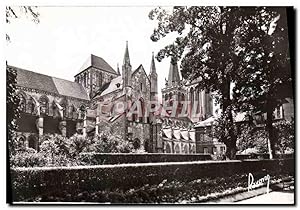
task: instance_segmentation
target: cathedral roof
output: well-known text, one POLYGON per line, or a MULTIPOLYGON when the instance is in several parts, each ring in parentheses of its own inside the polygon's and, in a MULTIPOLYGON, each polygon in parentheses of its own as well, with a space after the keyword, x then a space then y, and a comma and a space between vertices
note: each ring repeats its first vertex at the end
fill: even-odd
POLYGON ((17 85, 22 87, 31 88, 56 94, 85 100, 89 100, 89 99, 88 95, 83 87, 78 83, 58 78, 53 77, 46 75, 34 72, 11 66, 12 68, 16 69, 17 73, 17 85))
POLYGON ((110 84, 109 85, 101 94, 101 96, 103 96, 113 92, 117 90, 122 90, 123 86, 123 83, 122 76, 119 76, 111 80, 110 84))
POLYGON ((90 67, 94 67, 101 70, 117 75, 117 73, 103 58, 96 56, 92 54, 91 54, 83 65, 80 69, 79 73, 78 74, 87 69, 90 67))
POLYGON ((52 77, 52 79, 56 87, 59 94, 62 95, 71 97, 78 98, 86 100, 89 100, 88 94, 86 92, 83 86, 76 82, 74 82, 58 78, 52 77))

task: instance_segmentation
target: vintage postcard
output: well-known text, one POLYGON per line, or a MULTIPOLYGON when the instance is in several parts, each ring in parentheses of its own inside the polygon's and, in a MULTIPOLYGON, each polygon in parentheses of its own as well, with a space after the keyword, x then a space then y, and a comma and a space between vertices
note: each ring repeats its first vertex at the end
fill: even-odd
POLYGON ((295 117, 294 113, 295 85, 295 32, 294 7, 254 6, 250 7, 226 6, 60 6, 16 6, 6 5, 6 58, 7 156, 7 202, 11 204, 214 204, 295 204, 295 117))

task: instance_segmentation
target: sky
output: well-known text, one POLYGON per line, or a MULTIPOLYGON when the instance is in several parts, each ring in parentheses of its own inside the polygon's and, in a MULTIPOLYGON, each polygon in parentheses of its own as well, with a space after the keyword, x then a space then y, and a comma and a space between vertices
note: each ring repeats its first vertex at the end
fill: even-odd
MULTIPOLYGON (((171 34, 157 42, 151 42, 150 37, 158 22, 149 19, 148 14, 154 7, 66 7, 38 7, 40 23, 36 24, 28 18, 24 17, 17 19, 13 19, 10 24, 6 24, 6 30, 12 41, 6 43, 6 59, 9 65, 11 65, 44 74, 73 81, 80 68, 91 53, 92 54, 102 57, 116 70, 118 62, 121 70, 126 43, 128 41, 131 64, 134 71, 141 63, 148 74, 150 71, 150 65, 152 52, 156 53, 166 45, 172 43, 177 34, 171 34)), ((161 62, 156 61, 156 67, 158 75, 158 88, 159 92, 164 87, 165 81, 168 75, 170 59, 166 58, 161 62)))

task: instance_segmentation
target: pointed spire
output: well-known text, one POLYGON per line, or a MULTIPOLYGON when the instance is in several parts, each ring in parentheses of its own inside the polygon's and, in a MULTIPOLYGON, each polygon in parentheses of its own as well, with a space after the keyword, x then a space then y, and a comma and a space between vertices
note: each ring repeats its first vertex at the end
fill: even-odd
POLYGON ((150 69, 150 74, 155 74, 156 72, 156 70, 154 58, 154 52, 152 52, 152 57, 150 69))
POLYGON ((177 61, 172 57, 171 59, 169 71, 168 80, 168 86, 172 86, 173 84, 174 82, 175 84, 180 82, 180 78, 178 68, 177 61))
POLYGON ((129 53, 128 48, 128 41, 126 41, 126 47, 124 57, 123 65, 127 65, 126 64, 131 66, 130 63, 129 53))
POLYGON ((118 62, 117 65, 117 74, 120 75, 122 75, 120 73, 119 64, 118 62))

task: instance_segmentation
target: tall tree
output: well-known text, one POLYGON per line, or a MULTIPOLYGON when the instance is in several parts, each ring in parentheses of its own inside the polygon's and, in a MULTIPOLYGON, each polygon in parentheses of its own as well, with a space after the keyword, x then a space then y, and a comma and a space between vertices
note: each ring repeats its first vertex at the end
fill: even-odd
POLYGON ((268 143, 270 158, 272 159, 275 154, 276 137, 273 124, 273 113, 275 109, 284 103, 286 98, 293 96, 292 83, 292 77, 290 63, 288 40, 286 12, 285 8, 262 8, 256 11, 255 15, 251 16, 244 24, 243 30, 240 31, 241 35, 237 41, 241 48, 239 56, 242 61, 239 69, 240 77, 237 81, 234 90, 234 97, 239 105, 239 109, 243 111, 250 110, 257 112, 266 113, 266 130, 268 133, 268 143))
POLYGON ((17 128, 16 120, 18 119, 20 110, 19 109, 19 100, 20 100, 17 94, 16 93, 16 83, 17 75, 16 70, 7 67, 6 75, 7 83, 6 87, 7 87, 6 91, 7 116, 7 135, 9 154, 13 154, 15 151, 14 146, 15 148, 16 142, 14 142, 15 138, 13 138, 14 133, 17 128))
MULTIPOLYGON (((7 82, 7 95, 6 99, 7 105, 7 130, 8 144, 10 152, 11 153, 15 152, 14 148, 15 142, 13 142, 14 138, 13 139, 13 134, 17 128, 16 121, 19 116, 19 98, 17 94, 16 93, 17 87, 16 89, 17 77, 17 72, 7 66, 6 69, 7 69, 7 73, 6 77, 7 79, 6 84, 7 82)), ((11 23, 12 19, 20 18, 22 15, 26 15, 27 17, 31 17, 32 19, 35 23, 39 23, 39 14, 36 10, 35 11, 36 7, 28 6, 20 6, 18 7, 6 6, 6 23, 11 23)), ((10 42, 10 38, 8 34, 6 34, 6 40, 10 42)))
POLYGON ((238 54, 239 49, 236 43, 236 37, 243 22, 247 17, 253 13, 253 9, 242 8, 238 7, 174 7, 172 11, 168 12, 161 8, 156 8, 149 13, 150 20, 158 19, 158 26, 154 31, 151 37, 152 41, 157 41, 172 32, 177 32, 178 36, 173 43, 158 52, 157 58, 159 62, 164 58, 170 56, 178 60, 182 57, 181 65, 182 71, 182 75, 185 79, 192 80, 199 77, 201 80, 198 85, 200 89, 217 93, 217 100, 221 106, 224 122, 224 132, 221 132, 222 136, 219 138, 227 145, 226 156, 231 159, 235 159, 236 149, 236 135, 232 112, 233 106, 230 94, 231 84, 235 82, 239 77, 237 70, 239 65, 238 54))

